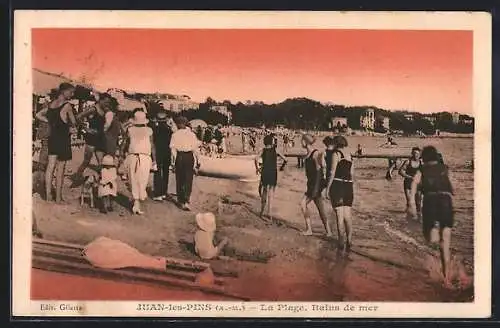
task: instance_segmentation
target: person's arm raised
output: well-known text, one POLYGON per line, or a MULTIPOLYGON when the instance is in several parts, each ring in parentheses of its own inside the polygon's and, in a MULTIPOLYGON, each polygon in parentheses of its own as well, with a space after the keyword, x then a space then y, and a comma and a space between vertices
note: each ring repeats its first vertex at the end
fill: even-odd
POLYGON ((406 170, 409 163, 408 159, 407 161, 406 159, 401 166, 398 172, 400 176, 402 176, 404 178, 411 178, 410 176, 406 174, 406 170))
POLYGON ((80 121, 89 116, 97 111, 95 107, 96 106, 93 106, 87 110, 76 115, 76 117, 75 117, 77 121, 80 121))

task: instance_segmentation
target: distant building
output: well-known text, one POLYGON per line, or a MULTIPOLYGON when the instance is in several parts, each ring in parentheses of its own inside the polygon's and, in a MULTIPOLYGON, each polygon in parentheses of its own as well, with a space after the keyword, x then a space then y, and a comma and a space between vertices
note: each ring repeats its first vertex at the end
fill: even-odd
POLYGON ((423 118, 433 124, 436 122, 436 117, 432 116, 429 116, 427 115, 423 117, 423 118))
POLYGON ((194 109, 195 110, 199 109, 199 103, 192 101, 190 97, 186 95, 181 95, 183 96, 170 96, 166 98, 168 99, 162 99, 158 102, 163 105, 164 109, 174 112, 181 112, 181 111, 194 109))
POLYGON ((453 112, 452 114, 452 118, 453 124, 458 124, 460 121, 460 114, 456 112, 453 112))
POLYGON ((227 117, 228 121, 228 123, 230 122, 232 118, 232 114, 231 111, 229 111, 228 107, 224 105, 214 105, 210 107, 210 110, 213 111, 217 112, 227 117))
POLYGON ((373 130, 375 126, 375 119, 374 110, 372 109, 367 109, 364 114, 360 117, 360 126, 365 129, 369 129, 373 130))
POLYGON ((107 93, 116 99, 118 103, 118 110, 123 111, 131 111, 135 109, 136 108, 141 108, 146 111, 146 107, 144 103, 142 102, 125 96, 125 91, 119 89, 113 88, 107 90, 107 93))
POLYGON ((382 120, 382 125, 384 129, 389 130, 390 130, 390 118, 388 117, 383 117, 382 120))
POLYGON ((348 126, 347 122, 347 118, 343 117, 332 117, 330 125, 332 129, 334 129, 338 127, 347 126, 348 126))
POLYGON ((405 113, 404 118, 409 121, 413 121, 414 117, 413 114, 406 114, 405 113))
POLYGON ((473 125, 474 123, 474 119, 471 117, 467 115, 460 115, 459 120, 459 122, 468 125, 473 125))

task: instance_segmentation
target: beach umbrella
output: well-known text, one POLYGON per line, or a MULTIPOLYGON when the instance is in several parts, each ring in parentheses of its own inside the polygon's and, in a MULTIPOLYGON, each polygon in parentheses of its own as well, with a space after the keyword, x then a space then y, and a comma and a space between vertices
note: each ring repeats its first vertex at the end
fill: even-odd
POLYGON ((208 126, 208 124, 204 121, 200 119, 194 119, 189 122, 189 125, 194 129, 200 126, 203 128, 209 127, 208 126))

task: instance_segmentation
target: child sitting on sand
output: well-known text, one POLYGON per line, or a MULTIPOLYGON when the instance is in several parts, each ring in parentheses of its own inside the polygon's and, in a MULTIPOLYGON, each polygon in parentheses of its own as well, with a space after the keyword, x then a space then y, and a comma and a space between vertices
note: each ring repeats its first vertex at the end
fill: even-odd
POLYGON ((104 155, 102 162, 100 176, 98 191, 98 195, 101 200, 101 213, 105 213, 113 211, 112 201, 117 194, 117 170, 115 166, 114 159, 111 155, 104 155))
POLYGON ((197 255, 201 258, 206 260, 215 258, 219 255, 224 247, 228 241, 225 237, 218 245, 214 245, 214 238, 216 227, 215 217, 213 213, 208 212, 206 213, 198 213, 195 218, 198 228, 196 232, 194 237, 195 251, 197 255))

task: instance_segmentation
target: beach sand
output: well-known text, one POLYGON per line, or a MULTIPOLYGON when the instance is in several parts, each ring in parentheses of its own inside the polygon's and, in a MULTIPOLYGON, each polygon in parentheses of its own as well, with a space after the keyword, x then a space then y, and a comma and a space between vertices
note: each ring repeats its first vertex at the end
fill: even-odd
MULTIPOLYGON (((338 252, 336 248, 335 217, 330 205, 326 203, 334 234, 332 239, 324 238, 324 230, 316 210, 312 209, 314 236, 308 237, 302 236, 299 231, 305 228, 299 205, 305 189, 305 174, 292 159, 283 172, 279 174, 274 206, 274 220, 268 223, 258 217, 260 202, 256 184, 199 176, 195 178, 192 199, 193 212, 182 212, 172 201, 158 202, 147 200, 143 208, 145 215, 136 217, 130 213, 129 192, 124 183, 120 183, 115 212, 105 215, 79 203, 79 188, 69 189, 70 179, 66 180, 63 192, 68 205, 57 205, 45 202, 35 191, 33 195, 33 209, 39 229, 46 239, 82 244, 88 243, 101 235, 128 243, 146 254, 177 257, 185 259, 197 259, 186 244, 192 242, 195 226, 194 215, 198 212, 213 211, 217 217, 217 237, 229 237, 229 247, 240 252, 273 255, 268 263, 216 260, 210 261, 213 266, 225 266, 239 273, 238 279, 227 278, 228 289, 258 301, 357 301, 468 302, 473 300, 473 287, 448 290, 443 288, 436 274, 436 263, 429 262, 419 222, 406 218, 402 178, 396 175, 392 181, 385 180, 387 159, 357 159, 355 165, 355 181, 353 213, 353 250, 348 254, 338 252)), ((452 236, 452 252, 470 276, 473 272, 474 172, 464 164, 473 159, 473 138, 398 138, 399 149, 389 151, 405 154, 414 146, 434 145, 443 153, 446 164, 450 166, 452 182, 456 193, 454 200, 456 225, 452 236)), ((371 152, 386 153, 377 148, 386 139, 373 137, 347 137, 352 151, 361 143, 366 154, 371 152)), ((68 165, 74 173, 82 159, 84 149, 74 149, 72 162, 68 165)), ((241 151, 241 138, 232 135, 229 149, 233 154, 241 151)), ((175 193, 175 176, 171 174, 169 192, 175 193)), ((34 182, 40 177, 34 174, 34 182)), ((157 298, 166 300, 165 295, 157 298)), ((197 294, 195 300, 202 300, 197 294)))

